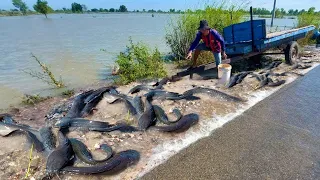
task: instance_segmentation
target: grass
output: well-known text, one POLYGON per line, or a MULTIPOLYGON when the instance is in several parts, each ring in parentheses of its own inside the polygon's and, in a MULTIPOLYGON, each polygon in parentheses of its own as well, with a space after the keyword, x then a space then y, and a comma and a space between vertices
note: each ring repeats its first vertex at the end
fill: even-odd
POLYGON ((167 76, 167 73, 164 67, 164 63, 161 58, 161 55, 157 48, 150 50, 147 45, 140 42, 135 45, 130 37, 129 44, 125 52, 120 52, 117 58, 116 62, 119 68, 119 72, 117 77, 115 80, 116 83, 121 85, 136 81, 136 80, 147 79, 159 78, 167 76))
POLYGON ((257 17, 262 18, 271 18, 273 16, 269 15, 260 15, 257 17))
POLYGON ((27 171, 25 177, 26 180, 30 175, 30 169, 32 160, 32 156, 34 145, 34 143, 32 143, 29 155, 29 161, 27 171))
POLYGON ((39 72, 31 70, 27 71, 28 70, 23 70, 23 72, 44 82, 55 87, 56 88, 61 88, 65 87, 60 75, 60 79, 58 80, 46 64, 40 61, 35 55, 31 54, 34 59, 38 64, 40 67, 42 71, 43 72, 39 72))
POLYGON ((74 95, 75 93, 76 92, 72 89, 73 90, 66 90, 62 92, 62 95, 65 96, 70 97, 74 95))
MULTIPOLYGON (((0 10, 0 17, 3 16, 23 16, 23 15, 20 11, 6 10, 0 10)), ((33 11, 28 11, 27 10, 26 15, 31 15, 38 14, 37 12, 33 11)))
MULTIPOLYGON (((314 25, 317 28, 319 28, 320 22, 320 17, 317 13, 311 12, 306 12, 299 15, 298 16, 298 22, 297 27, 302 27, 310 25, 314 25)), ((299 40, 298 43, 303 46, 306 45, 310 44, 314 44, 315 42, 315 40, 313 38, 312 40, 313 32, 311 32, 307 34, 306 38, 302 39, 299 40)))
POLYGON ((30 95, 26 94, 25 95, 22 99, 22 104, 27 105, 34 105, 45 100, 49 99, 51 97, 42 97, 38 94, 34 95, 30 95))
POLYGON ((130 116, 130 113, 129 110, 125 118, 125 121, 127 125, 132 125, 133 123, 133 121, 130 116))

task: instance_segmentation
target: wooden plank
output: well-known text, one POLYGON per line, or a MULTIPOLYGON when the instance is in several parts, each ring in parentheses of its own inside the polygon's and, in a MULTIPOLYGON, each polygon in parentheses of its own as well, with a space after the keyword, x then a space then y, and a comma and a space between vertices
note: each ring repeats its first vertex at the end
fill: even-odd
POLYGON ((312 24, 311 26, 307 26, 305 27, 299 28, 288 30, 271 33, 268 33, 266 37, 268 39, 278 36, 282 36, 281 35, 294 32, 302 30, 303 32, 306 31, 310 31, 314 29, 315 28, 312 24))
POLYGON ((315 27, 313 26, 309 26, 301 28, 290 30, 292 31, 284 31, 283 34, 280 35, 274 34, 269 35, 268 37, 272 37, 267 39, 264 42, 264 44, 270 43, 276 41, 290 37, 292 37, 300 34, 304 34, 315 29, 315 27))

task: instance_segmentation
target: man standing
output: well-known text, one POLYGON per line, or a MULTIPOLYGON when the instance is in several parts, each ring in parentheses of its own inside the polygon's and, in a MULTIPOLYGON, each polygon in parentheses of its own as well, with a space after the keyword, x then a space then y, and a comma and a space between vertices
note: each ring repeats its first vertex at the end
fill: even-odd
POLYGON ((217 67, 221 62, 221 56, 225 59, 228 57, 225 53, 225 43, 223 37, 215 30, 210 28, 207 21, 205 20, 200 20, 200 25, 198 29, 199 31, 197 34, 195 39, 191 45, 186 59, 191 59, 193 50, 195 49, 193 60, 192 68, 196 66, 197 59, 201 51, 212 51, 215 59, 216 65, 217 67), (204 43, 199 44, 200 40, 204 41, 202 42, 204 43))

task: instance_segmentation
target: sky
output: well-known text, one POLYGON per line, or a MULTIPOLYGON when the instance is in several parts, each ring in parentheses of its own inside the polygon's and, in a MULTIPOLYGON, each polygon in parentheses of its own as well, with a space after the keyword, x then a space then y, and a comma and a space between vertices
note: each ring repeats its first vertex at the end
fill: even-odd
MULTIPOLYGON (((178 9, 182 10, 187 9, 201 8, 207 2, 215 2, 220 0, 47 0, 49 5, 54 9, 70 8, 71 3, 75 2, 87 5, 88 9, 97 8, 102 8, 106 9, 113 8, 119 8, 120 5, 124 5, 130 10, 137 10, 147 9, 145 10, 153 9, 157 10, 159 9, 164 10, 168 10, 171 8, 178 9)), ((277 7, 287 9, 307 9, 313 6, 316 7, 316 11, 320 11, 320 0, 277 0, 277 7)), ((273 0, 251 0, 249 6, 264 8, 271 10, 273 6, 273 0)), ((13 9, 14 7, 11 0, 0 0, 0 9, 13 9)), ((35 4, 36 0, 22 0, 32 9, 33 4, 35 4)), ((239 0, 232 0, 235 2, 239 2, 239 0)))

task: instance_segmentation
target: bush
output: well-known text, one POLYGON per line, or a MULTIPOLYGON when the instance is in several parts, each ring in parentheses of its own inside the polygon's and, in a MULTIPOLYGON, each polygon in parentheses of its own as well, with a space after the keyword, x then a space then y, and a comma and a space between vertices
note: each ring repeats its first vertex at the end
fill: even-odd
POLYGON ((116 62, 119 67, 119 78, 115 81, 120 84, 127 84, 134 81, 141 79, 148 79, 164 77, 167 75, 164 66, 160 53, 157 48, 151 51, 147 47, 147 45, 140 43, 134 44, 130 37, 129 43, 125 52, 121 52, 118 56, 116 62))
MULTIPOLYGON (((317 28, 319 28, 320 22, 320 17, 317 13, 311 12, 306 12, 299 15, 298 16, 298 22, 297 27, 302 27, 306 26, 313 25, 317 28)), ((307 34, 306 38, 299 40, 299 44, 301 45, 314 44, 315 42, 316 41, 311 38, 313 36, 313 32, 307 34)))
MULTIPOLYGON (((205 19, 208 21, 210 27, 215 29, 222 34, 224 28, 232 24, 241 22, 244 19, 245 11, 241 10, 241 5, 234 5, 228 6, 224 1, 219 4, 215 4, 207 6, 204 10, 198 10, 194 11, 188 10, 176 20, 172 20, 169 24, 167 30, 166 37, 165 35, 166 42, 171 49, 172 53, 176 55, 177 59, 184 59, 186 56, 191 43, 194 40, 200 20, 205 19)), ((203 61, 203 58, 209 58, 213 59, 212 55, 206 55, 199 58, 199 63, 203 61)))

